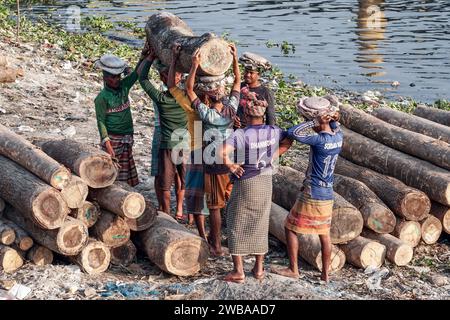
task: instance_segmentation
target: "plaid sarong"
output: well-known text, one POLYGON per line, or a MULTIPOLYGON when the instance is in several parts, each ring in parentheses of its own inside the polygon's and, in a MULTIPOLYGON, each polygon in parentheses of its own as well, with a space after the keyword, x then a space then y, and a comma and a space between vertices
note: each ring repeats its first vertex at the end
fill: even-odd
POLYGON ((333 200, 317 200, 311 199, 309 195, 301 193, 286 219, 285 226, 288 229, 297 233, 306 234, 312 234, 325 235, 330 233, 332 214, 333 208, 333 200))
MULTIPOLYGON (((130 186, 134 186, 139 183, 138 176, 135 164, 132 153, 132 148, 134 141, 132 135, 117 135, 109 134, 110 141, 120 166, 119 173, 116 180, 121 181, 127 182, 130 186)), ((102 144, 102 149, 106 152, 106 148, 104 144, 102 144)))
POLYGON ((226 223, 228 231, 228 245, 230 254, 235 255, 261 255, 268 252, 269 219, 270 215, 272 194, 272 175, 259 175, 254 177, 242 180, 235 181, 228 204, 226 208, 226 223))

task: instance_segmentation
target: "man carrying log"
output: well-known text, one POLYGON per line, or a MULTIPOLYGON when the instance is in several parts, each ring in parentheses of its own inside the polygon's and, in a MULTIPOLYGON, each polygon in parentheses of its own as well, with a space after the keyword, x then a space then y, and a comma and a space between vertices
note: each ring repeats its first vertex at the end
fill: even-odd
POLYGON ((285 222, 285 229, 290 267, 273 271, 281 275, 294 278, 299 277, 298 264, 298 242, 297 233, 306 234, 319 234, 322 248, 322 272, 321 279, 328 282, 329 274, 331 247, 330 231, 333 206, 333 176, 335 164, 342 147, 343 135, 336 123, 330 124, 337 121, 339 116, 338 105, 334 99, 330 98, 331 102, 323 98, 312 97, 299 100, 298 110, 308 121, 288 129, 288 136, 292 139, 310 145, 309 165, 303 183, 302 191, 291 210, 285 222), (308 132, 311 128, 315 132, 308 132))

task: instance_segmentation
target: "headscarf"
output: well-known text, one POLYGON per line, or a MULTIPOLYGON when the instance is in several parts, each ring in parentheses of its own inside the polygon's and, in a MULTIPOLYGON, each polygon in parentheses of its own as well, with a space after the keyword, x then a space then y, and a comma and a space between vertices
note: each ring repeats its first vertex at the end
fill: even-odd
POLYGON ((241 90, 241 97, 240 104, 243 108, 244 114, 255 117, 263 117, 266 111, 268 103, 265 99, 255 92, 251 92, 248 87, 249 86, 244 86, 241 90))

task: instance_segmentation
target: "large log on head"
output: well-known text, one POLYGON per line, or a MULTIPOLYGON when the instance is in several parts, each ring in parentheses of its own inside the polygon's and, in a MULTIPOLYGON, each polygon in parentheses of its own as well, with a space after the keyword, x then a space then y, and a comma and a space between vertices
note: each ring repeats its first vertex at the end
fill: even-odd
POLYGON ((428 136, 395 126, 377 118, 361 110, 354 108, 349 105, 343 105, 340 107, 341 121, 347 128, 392 148, 422 159, 448 170, 450 169, 450 145, 445 142, 437 140, 428 136), (416 147, 420 144, 420 148, 416 147))
POLYGON ((16 235, 14 229, 9 225, 2 219, 0 219, 0 244, 6 245, 10 245, 15 242, 16 235))
POLYGON ((383 174, 391 176, 396 178, 408 185, 424 192, 432 199, 446 205, 450 205, 450 172, 427 162, 393 149, 343 127, 345 137, 341 153, 343 157, 355 163, 372 169, 383 174))
POLYGON ((71 176, 70 171, 30 142, 6 128, 6 127, 0 124, 0 154, 19 164, 26 169, 50 185, 57 189, 62 189, 69 183, 71 176))
MULTIPOLYGON (((322 259, 320 239, 318 235, 308 235, 298 234, 299 246, 299 256, 301 257, 311 265, 320 271, 322 270, 322 259)), ((273 202, 270 215, 269 232, 279 240, 285 244, 286 244, 285 229, 285 221, 288 214, 288 211, 273 202)), ((336 245, 332 245, 332 250, 330 266, 330 272, 334 272, 340 270, 344 265, 346 260, 344 252, 340 250, 336 245)))
POLYGON ((431 202, 427 195, 419 190, 409 187, 402 182, 394 178, 386 176, 369 169, 357 165, 340 157, 338 158, 335 168, 335 172, 342 175, 356 179, 362 182, 372 190, 395 214, 408 220, 419 221, 425 218, 429 212, 431 206, 431 202))
POLYGON ((69 208, 73 209, 82 207, 88 195, 89 191, 87 184, 83 180, 77 176, 73 175, 68 185, 61 190, 61 194, 63 198, 66 202, 69 208))
POLYGON ((387 250, 386 255, 387 259, 398 266, 404 266, 408 264, 412 260, 413 256, 413 248, 409 245, 397 238, 392 235, 388 234, 379 234, 374 232, 366 229, 362 231, 362 236, 379 242, 385 246, 387 250))
POLYGON ((386 247, 383 245, 375 241, 360 236, 345 244, 339 246, 341 250, 345 253, 346 261, 357 267, 362 268, 366 268, 372 266, 378 268, 383 264, 385 259, 386 253, 386 247))
POLYGON ((26 256, 28 260, 32 262, 36 265, 41 266, 48 265, 52 263, 54 258, 53 253, 51 250, 43 246, 38 245, 34 245, 27 253, 26 256))
POLYGON ((118 265, 126 266, 132 263, 135 259, 137 250, 136 247, 130 239, 127 243, 119 247, 113 248, 110 249, 111 255, 111 264, 118 265))
POLYGON ((420 242, 422 235, 421 226, 419 222, 415 221, 409 221, 402 219, 398 218, 396 226, 392 234, 396 237, 408 244, 412 247, 416 247, 420 242))
POLYGON ((118 174, 118 171, 109 154, 89 145, 77 142, 69 139, 61 140, 41 141, 37 143, 45 153, 66 166, 82 179, 90 188, 103 188, 113 184, 118 174))
POLYGON ((144 212, 146 203, 144 197, 140 194, 136 192, 132 192, 122 188, 120 184, 114 184, 108 187, 100 189, 91 189, 90 193, 90 197, 95 201, 103 208, 120 216, 135 219, 140 217, 144 212))
POLYGON ((209 250, 208 245, 205 240, 187 230, 186 228, 178 223, 173 218, 163 212, 159 213, 153 226, 146 230, 139 233, 143 245, 146 253, 150 260, 162 270, 168 273, 179 276, 191 276, 197 273, 206 262, 209 256, 209 250))
POLYGON ((439 123, 448 127, 450 127, 450 111, 448 111, 440 109, 433 107, 428 107, 424 105, 418 105, 413 112, 414 115, 430 120, 434 122, 439 123))
POLYGON ((101 273, 107 270, 110 264, 111 257, 109 248, 102 242, 94 239, 89 239, 87 244, 76 257, 72 257, 69 259, 79 265, 82 270, 88 274, 92 275, 101 273))
POLYGON ((217 37, 210 33, 203 34, 202 36, 194 36, 192 31, 183 20, 168 12, 161 12, 150 17, 145 28, 147 40, 154 48, 159 59, 166 65, 170 65, 172 56, 171 49, 174 42, 181 44, 182 48, 177 66, 177 70, 184 73, 188 73, 191 66, 191 55, 199 48, 202 59, 199 68, 198 75, 209 76, 215 76, 224 74, 228 69, 232 62, 232 57, 226 41, 217 37))
POLYGON ((33 221, 25 217, 15 209, 12 208, 5 211, 7 218, 14 222, 29 233, 36 242, 43 246, 44 246, 57 253, 68 256, 77 255, 85 245, 88 239, 88 229, 82 222, 69 216, 66 219, 59 229, 47 230, 41 228, 33 221))
MULTIPOLYGON (((332 243, 337 244, 349 241, 359 236, 362 230, 364 222, 361 213, 351 204, 338 194, 334 193, 334 202, 331 226, 330 234, 332 243)), ((290 210, 293 206, 300 193, 300 188, 305 177, 304 174, 292 168, 280 166, 276 174, 273 175, 273 186, 272 201, 281 206, 287 210, 290 210)))
POLYGON ((408 114, 389 108, 377 108, 371 113, 376 117, 396 126, 412 131, 426 135, 445 142, 450 144, 450 127, 413 115, 408 114))
POLYGON ((123 218, 117 215, 105 210, 101 210, 100 216, 96 224, 92 228, 92 232, 95 237, 109 247, 118 247, 125 244, 130 238, 130 229, 123 218))
POLYGON ((14 223, 13 222, 6 219, 0 219, 0 223, 4 223, 8 226, 14 231, 15 235, 14 243, 19 249, 23 251, 27 251, 33 246, 34 242, 33 240, 25 230, 14 223))
POLYGON ((443 231, 447 233, 448 234, 450 234, 450 208, 448 207, 435 202, 432 202, 430 213, 431 214, 436 217, 440 220, 443 228, 443 231))
POLYGON ((53 229, 60 227, 69 212, 69 210, 59 191, 48 185, 31 173, 19 165, 0 155, 0 196, 27 217, 37 222, 42 228, 53 229))
POLYGON ((81 207, 76 209, 72 209, 70 215, 79 220, 83 222, 89 228, 91 228, 97 221, 100 214, 100 208, 95 204, 91 202, 87 201, 85 201, 81 207))
POLYGON ((420 222, 421 226, 421 228, 422 240, 427 244, 433 244, 437 242, 442 232, 442 224, 440 220, 434 216, 430 214, 427 218, 420 222))
POLYGON ((0 246, 0 270, 6 273, 10 273, 13 272, 18 269, 23 265, 23 259, 19 253, 15 250, 7 246, 1 245, 0 246))

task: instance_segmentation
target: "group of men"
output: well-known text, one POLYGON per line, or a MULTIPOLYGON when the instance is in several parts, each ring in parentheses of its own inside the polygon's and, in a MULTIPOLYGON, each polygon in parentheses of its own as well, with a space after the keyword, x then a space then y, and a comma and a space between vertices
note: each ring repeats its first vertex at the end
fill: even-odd
POLYGON ((160 211, 170 214, 171 187, 175 185, 176 203, 176 218, 182 220, 187 216, 190 224, 195 221, 199 235, 209 243, 212 255, 219 256, 224 254, 221 243, 222 214, 226 215, 228 248, 233 260, 234 270, 225 276, 223 280, 241 283, 245 281, 243 255, 256 255, 256 260, 252 273, 256 279, 264 278, 264 256, 268 250, 268 234, 272 192, 272 176, 276 160, 291 147, 294 140, 310 145, 310 162, 305 181, 298 181, 303 191, 286 219, 285 227, 290 263, 289 268, 273 270, 282 275, 295 278, 299 276, 297 261, 298 246, 297 233, 318 234, 321 238, 323 262, 322 280, 327 281, 331 253, 330 230, 333 201, 333 176, 334 166, 341 148, 343 136, 337 123, 339 116, 339 103, 334 97, 316 98, 302 98, 296 108, 308 120, 285 131, 276 126, 274 95, 270 89, 262 84, 260 76, 271 67, 266 59, 251 53, 245 53, 239 60, 235 45, 230 43, 229 49, 233 59, 232 67, 234 79, 228 95, 225 76, 208 81, 197 74, 202 58, 199 49, 192 56, 191 70, 184 82, 182 74, 175 69, 183 48, 178 44, 173 44, 171 64, 167 66, 161 63, 151 44, 146 43, 134 72, 128 69, 124 61, 112 55, 105 55, 97 61, 96 66, 103 70, 104 88, 95 100, 96 113, 102 148, 120 163, 119 180, 125 181, 132 186, 138 184, 138 176, 132 154, 133 138, 133 124, 128 95, 131 88, 137 80, 153 102, 155 118, 152 150, 151 175, 155 177, 155 189, 160 211), (158 89, 149 79, 148 74, 152 66, 158 70, 163 86, 158 89), (241 84, 239 61, 244 65, 244 80, 241 84), (209 232, 207 235, 205 219, 209 215, 209 232))

